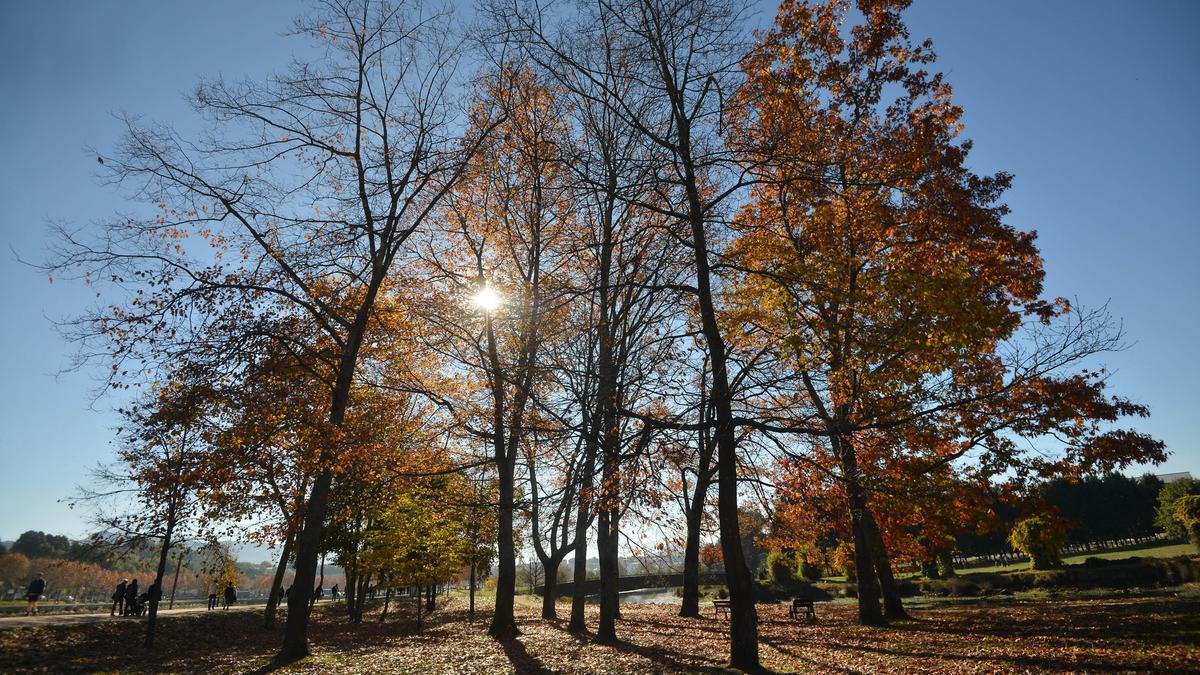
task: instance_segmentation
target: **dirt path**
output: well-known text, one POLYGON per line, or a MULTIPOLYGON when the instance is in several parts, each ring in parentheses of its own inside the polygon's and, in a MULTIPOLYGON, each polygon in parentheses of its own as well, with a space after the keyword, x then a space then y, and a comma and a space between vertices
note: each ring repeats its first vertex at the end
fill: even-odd
MULTIPOLYGON (((146 617, 117 617, 101 612, 97 613, 61 614, 44 614, 46 615, 0 617, 0 630, 41 626, 53 626, 87 624, 109 621, 137 622, 142 620, 146 617)), ((210 612, 204 606, 173 609, 162 609, 158 610, 158 616, 169 616, 210 612)), ((263 604, 238 605, 227 611, 236 612, 242 612, 254 610, 262 611, 263 604)), ((212 612, 225 612, 219 609, 212 612)))

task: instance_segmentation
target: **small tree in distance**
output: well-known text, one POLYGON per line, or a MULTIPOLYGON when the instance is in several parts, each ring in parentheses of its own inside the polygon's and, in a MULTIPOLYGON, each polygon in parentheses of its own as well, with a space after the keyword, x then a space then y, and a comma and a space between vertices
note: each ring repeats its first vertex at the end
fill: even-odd
POLYGON ((156 546, 157 563, 153 584, 149 587, 145 647, 152 648, 155 635, 157 614, 169 554, 174 547, 205 529, 200 496, 205 491, 208 425, 211 421, 204 414, 207 389, 188 369, 179 369, 145 396, 121 411, 126 425, 119 430, 120 449, 116 466, 98 468, 95 475, 99 488, 82 490, 72 503, 90 502, 97 507, 96 523, 103 529, 93 537, 93 546, 130 551, 152 550, 156 546))
POLYGON ((1175 516, 1175 504, 1181 497, 1200 494, 1200 481, 1188 478, 1165 483, 1158 495, 1158 504, 1154 525, 1163 530, 1168 538, 1174 540, 1180 540, 1187 536, 1187 531, 1175 516))
POLYGON ((1200 553, 1200 495, 1188 495, 1177 499, 1174 503, 1174 517, 1188 532, 1189 539, 1200 553))
POLYGON ((1061 553, 1066 540, 1067 528, 1061 521, 1047 514, 1038 514, 1019 521, 1014 525, 1008 540, 1012 546, 1030 558, 1031 569, 1038 570, 1056 569, 1062 566, 1061 553))

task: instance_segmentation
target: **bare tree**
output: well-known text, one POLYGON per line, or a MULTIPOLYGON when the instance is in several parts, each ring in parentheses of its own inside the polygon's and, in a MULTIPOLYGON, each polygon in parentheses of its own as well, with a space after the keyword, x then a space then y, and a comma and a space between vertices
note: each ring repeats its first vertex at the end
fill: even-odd
POLYGON ((699 322, 712 371, 711 392, 718 471, 718 505, 723 553, 731 599, 731 665, 743 668, 758 667, 757 627, 750 573, 741 549, 737 513, 737 453, 728 348, 716 312, 712 255, 721 238, 711 241, 720 222, 722 204, 742 187, 737 169, 721 135, 726 93, 731 91, 743 53, 743 2, 719 0, 629 0, 578 6, 579 19, 566 31, 555 32, 550 13, 544 6, 516 1, 493 4, 490 12, 502 32, 523 45, 536 60, 571 73, 571 79, 586 82, 605 95, 591 95, 662 154, 653 160, 657 200, 641 203, 684 227, 682 243, 692 252, 693 268, 690 288, 698 305, 699 322), (615 68, 624 68, 618 82, 633 82, 633 91, 619 91, 607 76, 615 68), (591 44, 603 45, 604 58, 588 58, 584 55, 591 44))
MULTIPOLYGON (((506 117, 441 209, 440 228, 425 240, 423 273, 432 291, 421 311, 434 330, 427 348, 447 361, 449 368, 463 379, 456 392, 426 390, 456 421, 461 432, 488 443, 498 482, 498 507, 496 608, 489 633, 498 638, 518 633, 513 613, 516 578, 514 519, 518 463, 537 424, 539 391, 547 385, 545 358, 548 346, 558 339, 571 296, 565 281, 571 270, 563 248, 575 214, 561 157, 567 136, 556 93, 531 71, 501 65, 485 79, 479 104, 495 106, 506 117)), ((476 122, 491 124, 487 117, 476 122)))
MULTIPOLYGON (((381 285, 417 230, 454 182, 490 125, 477 126, 475 138, 458 139, 462 112, 455 97, 460 49, 448 14, 428 12, 416 3, 361 0, 326 0, 315 15, 296 21, 296 34, 318 42, 319 57, 262 82, 207 81, 198 86, 192 102, 213 124, 213 132, 190 143, 163 126, 143 126, 130 117, 125 144, 104 162, 112 182, 132 189, 133 197, 154 205, 152 213, 114 219, 92 240, 68 231, 49 268, 110 284, 127 293, 123 306, 115 303, 71 324, 80 338, 99 334, 112 339, 105 353, 114 359, 113 374, 188 353, 194 358, 207 346, 211 358, 221 358, 220 346, 187 340, 192 328, 223 309, 237 308, 248 321, 226 324, 226 335, 244 335, 255 328, 254 315, 267 310, 303 318, 319 329, 330 395, 328 419, 336 427, 344 419, 360 350, 381 285)), ((328 465, 313 480, 296 546, 296 574, 281 659, 295 659, 307 654, 308 605, 332 475, 328 465)))

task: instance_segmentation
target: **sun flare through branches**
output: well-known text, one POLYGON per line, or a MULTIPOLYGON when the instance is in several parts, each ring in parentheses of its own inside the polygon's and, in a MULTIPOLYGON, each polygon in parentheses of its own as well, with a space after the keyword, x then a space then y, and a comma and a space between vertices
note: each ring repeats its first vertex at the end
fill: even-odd
POLYGON ((497 292, 490 286, 485 286, 472 297, 473 305, 486 313, 490 313, 499 308, 502 303, 501 298, 497 292))

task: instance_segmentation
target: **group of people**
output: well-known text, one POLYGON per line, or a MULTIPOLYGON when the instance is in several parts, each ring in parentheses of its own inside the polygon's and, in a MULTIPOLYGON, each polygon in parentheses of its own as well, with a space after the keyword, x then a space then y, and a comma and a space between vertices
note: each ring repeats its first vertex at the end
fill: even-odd
MULTIPOLYGON (((161 601, 162 592, 159 583, 152 583, 146 591, 140 593, 137 578, 122 579, 111 596, 112 602, 110 616, 144 616, 148 603, 161 601)), ((39 573, 29 584, 26 595, 27 605, 25 616, 38 615, 38 602, 45 593, 46 581, 43 573, 39 573)), ((237 602, 236 592, 232 584, 228 584, 224 590, 225 610, 237 602)), ((217 596, 215 589, 209 596, 209 609, 215 609, 217 602, 217 596)))
POLYGON ((112 595, 113 604, 109 616, 141 616, 145 613, 148 602, 158 602, 161 598, 161 589, 158 583, 152 583, 148 589, 142 593, 138 593, 138 580, 134 579, 122 579, 112 595))
MULTIPOLYGON (((237 596, 236 591, 232 583, 228 583, 223 592, 224 605, 223 609, 228 610, 231 605, 236 604, 237 600, 237 596)), ((217 608, 218 600, 217 588, 215 585, 211 590, 208 599, 208 610, 213 610, 217 608)))
MULTIPOLYGON (((122 579, 111 596, 113 603, 109 616, 141 616, 145 610, 146 603, 152 598, 156 601, 161 598, 161 590, 157 583, 153 584, 144 592, 138 594, 138 583, 136 579, 122 579)), ((38 603, 46 591, 46 581, 43 573, 39 573, 33 581, 29 584, 26 595, 27 605, 25 616, 38 615, 38 603)))
MULTIPOLYGON (((146 591, 139 594, 137 578, 121 580, 111 596, 113 603, 109 616, 142 616, 145 612, 147 604, 152 601, 156 602, 161 599, 161 589, 158 583, 153 583, 146 591)), ((38 614, 37 603, 45 593, 46 583, 44 575, 40 572, 28 587, 26 616, 38 614)), ((223 609, 227 610, 237 602, 237 593, 232 583, 226 585, 223 594, 224 603, 223 609)), ((215 586, 208 596, 208 610, 216 609, 218 602, 218 595, 215 586)), ((331 590, 332 600, 337 601, 340 595, 340 588, 336 583, 331 590)), ((318 586, 314 593, 314 598, 318 600, 324 597, 324 589, 318 586)), ((285 601, 291 591, 290 586, 284 592, 285 601)))
MULTIPOLYGON (((313 591, 311 596, 307 596, 313 604, 325 598, 325 590, 322 586, 318 586, 313 591)), ((330 591, 330 595, 334 598, 334 602, 337 602, 337 598, 341 596, 342 590, 335 584, 330 591)), ((289 598, 292 597, 292 586, 288 586, 287 589, 283 589, 283 604, 287 604, 289 598)))
MULTIPOLYGON (((311 596, 313 603, 324 598, 324 590, 322 586, 318 585, 311 596)), ((331 591, 332 600, 336 602, 340 596, 340 589, 338 584, 334 584, 331 591)), ((283 598, 285 602, 290 598, 291 585, 283 590, 283 598)))

